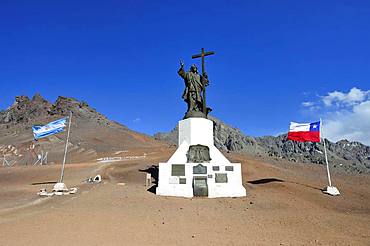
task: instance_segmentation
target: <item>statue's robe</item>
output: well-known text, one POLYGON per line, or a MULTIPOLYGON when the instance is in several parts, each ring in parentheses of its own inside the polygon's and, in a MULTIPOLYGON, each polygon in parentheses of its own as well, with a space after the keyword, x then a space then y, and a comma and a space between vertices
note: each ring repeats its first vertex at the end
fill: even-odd
POLYGON ((185 82, 185 86, 186 86, 184 91, 182 97, 187 103, 189 99, 190 101, 191 99, 190 93, 195 95, 195 99, 197 103, 203 103, 201 94, 203 90, 203 86, 201 81, 201 77, 199 74, 191 72, 192 71, 187 72, 186 73, 182 67, 178 72, 179 75, 183 78, 185 82), (193 93, 190 92, 195 92, 193 93))

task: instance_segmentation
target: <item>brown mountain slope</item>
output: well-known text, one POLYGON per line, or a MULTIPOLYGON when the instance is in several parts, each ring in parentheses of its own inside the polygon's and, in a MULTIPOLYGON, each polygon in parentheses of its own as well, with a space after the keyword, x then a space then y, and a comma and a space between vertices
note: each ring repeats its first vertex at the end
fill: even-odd
POLYGON ((10 162, 14 161, 18 164, 33 164, 37 159, 37 155, 48 152, 48 156, 49 162, 60 162, 63 153, 66 136, 65 132, 42 139, 34 142, 31 127, 36 124, 45 124, 56 119, 68 116, 70 110, 73 113, 68 157, 70 162, 91 160, 104 155, 108 152, 111 153, 139 147, 141 148, 157 146, 161 146, 164 144, 148 136, 132 131, 125 126, 110 120, 89 106, 87 103, 78 101, 72 98, 63 97, 59 96, 54 105, 37 94, 31 99, 25 96, 17 96, 14 104, 4 111, 0 112, 0 154, 5 156, 10 162), (34 150, 30 150, 31 143, 35 146, 34 150))

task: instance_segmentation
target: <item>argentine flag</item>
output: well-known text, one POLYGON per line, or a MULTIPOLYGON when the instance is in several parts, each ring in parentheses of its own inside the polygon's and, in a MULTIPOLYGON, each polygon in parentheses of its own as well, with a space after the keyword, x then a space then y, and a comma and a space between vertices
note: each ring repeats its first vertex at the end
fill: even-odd
POLYGON ((59 133, 63 131, 65 126, 66 126, 66 119, 68 118, 63 118, 49 123, 43 126, 32 126, 33 133, 35 140, 49 136, 55 134, 59 133))

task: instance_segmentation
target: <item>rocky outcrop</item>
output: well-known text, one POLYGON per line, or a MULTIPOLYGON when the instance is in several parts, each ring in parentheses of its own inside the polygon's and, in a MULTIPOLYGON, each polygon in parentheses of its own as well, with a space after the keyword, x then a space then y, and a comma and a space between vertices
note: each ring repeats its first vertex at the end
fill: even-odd
MULTIPOLYGON (((231 151, 244 151, 248 152, 252 151, 256 151, 258 148, 257 142, 254 138, 246 136, 238 129, 231 126, 227 125, 218 119, 213 117, 208 118, 214 122, 214 142, 216 147, 222 150, 231 151)), ((155 133, 154 138, 173 144, 177 145, 178 137, 178 127, 175 127, 171 132, 165 133, 155 133)))
POLYGON ((17 96, 14 103, 7 110, 0 112, 0 124, 6 124, 10 123, 14 124, 25 123, 29 122, 33 120, 47 115, 50 110, 52 106, 49 102, 44 99, 37 93, 31 100, 26 96, 17 96))
POLYGON ((58 97, 54 104, 52 104, 43 98, 42 98, 40 94, 36 94, 31 100, 26 96, 17 96, 13 105, 8 108, 7 110, 0 112, 0 124, 26 125, 47 123, 42 120, 47 119, 68 116, 71 110, 73 114, 73 117, 85 121, 94 122, 100 125, 111 126, 109 125, 125 127, 115 122, 111 121, 91 107, 85 102, 81 102, 75 99, 61 96, 58 97))
MULTIPOLYGON (((286 159, 293 162, 325 164, 324 149, 322 143, 304 143, 287 140, 286 134, 275 137, 270 136, 255 138, 259 145, 263 147, 268 155, 282 159, 286 159)), ((351 142, 347 140, 342 140, 335 143, 326 140, 328 157, 330 162, 333 166, 350 172, 363 173, 370 173, 370 162, 368 157, 370 154, 370 147, 358 142, 351 142)))
POLYGON ((178 127, 177 125, 174 129, 167 133, 165 132, 161 132, 155 133, 153 137, 157 140, 163 141, 172 145, 177 145, 178 143, 178 127))
POLYGON ((227 125, 218 119, 213 117, 209 117, 214 123, 214 138, 215 146, 220 149, 225 150, 234 151, 255 152, 259 149, 257 143, 254 138, 245 135, 238 129, 234 127, 227 125))
POLYGON ((118 124, 115 122, 113 122, 109 120, 104 116, 96 111, 95 109, 90 107, 86 102, 81 102, 75 99, 61 96, 59 96, 56 101, 52 106, 50 112, 51 115, 68 115, 71 110, 73 114, 73 117, 75 117, 86 120, 91 122, 95 122, 100 125, 106 125, 108 126, 114 124, 118 124))

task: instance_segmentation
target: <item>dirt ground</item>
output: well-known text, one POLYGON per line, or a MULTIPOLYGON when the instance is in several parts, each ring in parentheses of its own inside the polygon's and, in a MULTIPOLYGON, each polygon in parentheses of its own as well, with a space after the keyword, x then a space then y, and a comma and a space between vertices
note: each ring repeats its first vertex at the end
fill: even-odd
POLYGON ((191 199, 157 196, 152 192, 154 188, 145 187, 145 169, 169 158, 174 148, 130 150, 126 155, 141 156, 145 152, 147 158, 102 164, 94 163, 83 163, 66 165, 65 182, 68 187, 79 187, 78 194, 59 197, 39 198, 36 194, 40 188, 52 189, 53 184, 48 183, 59 179, 60 165, 24 167, 0 167, 0 245, 370 245, 370 176, 333 174, 333 183, 341 190, 342 196, 334 197, 323 194, 320 189, 324 188, 327 184, 325 167, 317 165, 305 165, 277 162, 270 160, 259 160, 243 155, 227 154, 231 160, 242 163, 243 183, 247 190, 247 198, 214 199, 198 198, 191 199), (82 184, 81 181, 96 174, 102 174, 103 182, 99 184, 82 184))

